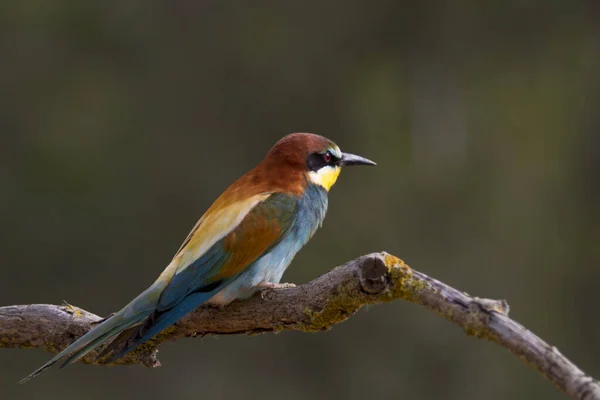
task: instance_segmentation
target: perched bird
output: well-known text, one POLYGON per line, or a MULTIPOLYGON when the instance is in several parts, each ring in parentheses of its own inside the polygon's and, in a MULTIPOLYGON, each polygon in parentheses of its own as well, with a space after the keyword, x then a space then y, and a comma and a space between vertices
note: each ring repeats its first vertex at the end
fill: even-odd
POLYGON ((195 225, 169 264, 154 283, 122 309, 98 325, 20 382, 26 382, 57 362, 61 362, 63 367, 76 361, 111 338, 116 337, 97 357, 102 357, 112 352, 108 359, 113 360, 120 358, 204 303, 223 306, 235 300, 249 297, 261 289, 286 286, 278 283, 295 255, 308 241, 322 224, 328 205, 328 192, 336 181, 343 165, 376 165, 371 160, 355 155, 341 152, 337 145, 325 137, 306 133, 292 133, 278 141, 259 164, 236 181, 222 193, 195 225))

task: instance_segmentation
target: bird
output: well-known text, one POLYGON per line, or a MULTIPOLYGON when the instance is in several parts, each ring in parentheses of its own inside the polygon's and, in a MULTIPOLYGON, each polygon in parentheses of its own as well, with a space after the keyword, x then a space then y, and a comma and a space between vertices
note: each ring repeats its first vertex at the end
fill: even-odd
POLYGON ((261 162, 230 185, 213 203, 195 225, 170 262, 155 282, 120 310, 104 320, 25 378, 19 383, 27 382, 49 367, 60 362, 61 368, 75 362, 103 344, 114 338, 98 355, 97 360, 107 355, 106 362, 119 359, 204 303, 223 308, 234 300, 246 299, 263 290, 293 286, 279 281, 296 254, 312 237, 323 222, 328 206, 328 194, 344 166, 365 165, 377 165, 372 160, 343 151, 331 140, 313 133, 290 133, 275 143, 261 162))

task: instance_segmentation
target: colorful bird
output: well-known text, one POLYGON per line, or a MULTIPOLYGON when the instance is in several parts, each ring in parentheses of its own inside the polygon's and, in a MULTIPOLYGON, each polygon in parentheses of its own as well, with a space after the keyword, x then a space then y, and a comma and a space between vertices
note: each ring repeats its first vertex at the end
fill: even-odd
POLYGON ((308 241, 322 223, 328 207, 328 192, 338 178, 342 165, 377 165, 368 159, 348 153, 342 153, 337 145, 325 137, 307 133, 294 133, 284 137, 273 146, 263 161, 232 184, 211 206, 195 225, 170 263, 153 284, 122 309, 101 323, 20 382, 24 383, 59 361, 63 367, 76 361, 111 338, 116 337, 97 357, 102 357, 112 352, 106 360, 115 360, 123 356, 204 303, 223 306, 237 299, 245 299, 262 289, 288 286, 278 283, 295 255, 308 241))

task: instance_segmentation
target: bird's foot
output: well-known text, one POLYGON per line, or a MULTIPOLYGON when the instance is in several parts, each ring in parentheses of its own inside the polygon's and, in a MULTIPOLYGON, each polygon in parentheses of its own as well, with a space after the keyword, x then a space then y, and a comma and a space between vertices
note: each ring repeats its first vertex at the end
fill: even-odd
POLYGON ((282 289, 295 288, 296 286, 295 284, 291 283, 281 283, 267 282, 263 282, 258 285, 259 288, 264 289, 282 289))
POLYGON ((260 295, 262 299, 267 299, 268 293, 275 289, 284 289, 295 288, 296 286, 295 284, 291 283, 282 283, 266 282, 262 282, 257 286, 261 289, 260 294, 260 295))

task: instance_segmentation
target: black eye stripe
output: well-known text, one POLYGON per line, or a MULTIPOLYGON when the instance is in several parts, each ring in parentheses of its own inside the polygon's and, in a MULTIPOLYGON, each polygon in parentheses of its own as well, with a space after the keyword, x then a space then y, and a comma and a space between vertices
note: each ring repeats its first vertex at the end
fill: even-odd
POLYGON ((312 153, 308 155, 307 160, 307 169, 310 171, 317 171, 323 167, 329 165, 334 165, 340 160, 329 151, 325 153, 312 153), (329 163, 325 159, 325 155, 329 155, 329 163))
POLYGON ((307 160, 307 169, 310 171, 316 171, 326 165, 325 161, 323 159, 322 155, 318 153, 312 153, 308 155, 307 160))

